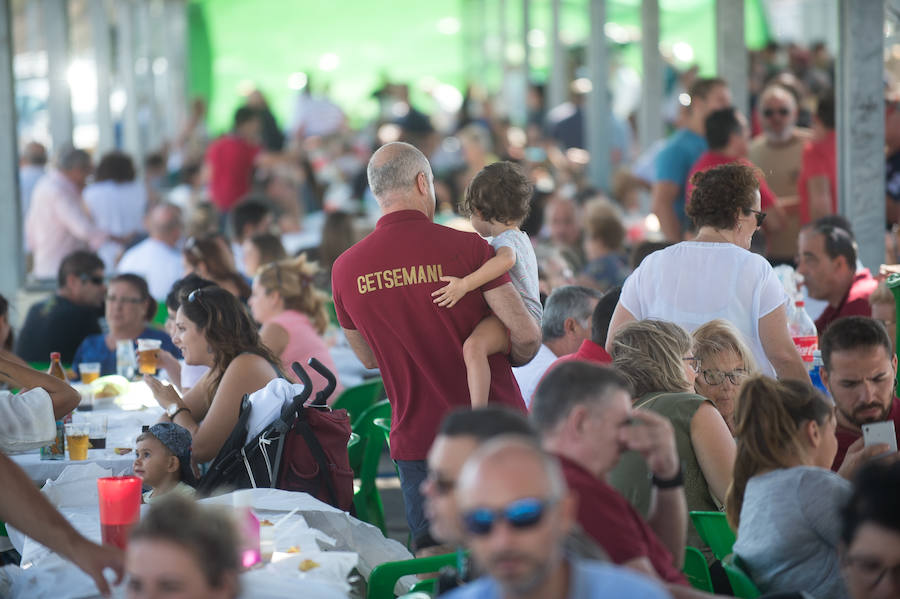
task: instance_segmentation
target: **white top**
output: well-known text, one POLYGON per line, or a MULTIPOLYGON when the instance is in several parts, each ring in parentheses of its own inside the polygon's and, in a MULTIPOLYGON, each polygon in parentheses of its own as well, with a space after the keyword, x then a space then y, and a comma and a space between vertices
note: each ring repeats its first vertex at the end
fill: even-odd
POLYGON ((762 373, 775 377, 775 371, 765 354, 759 334, 759 320, 780 306, 788 304, 789 298, 769 263, 762 257, 730 243, 717 243, 686 241, 650 254, 625 281, 619 303, 638 319, 654 319, 670 321, 681 326, 690 332, 709 321, 720 318, 731 322, 743 335, 745 341, 752 351, 762 373))
MULTIPOLYGON (((109 181, 89 184, 84 190, 83 197, 96 226, 110 235, 124 237, 143 231, 143 219, 147 204, 147 196, 145 186, 139 181, 120 183, 109 181)), ((104 262, 109 273, 113 271, 117 260, 124 248, 121 244, 108 240, 98 249, 98 254, 104 262)))
POLYGON ((56 436, 56 429, 52 401, 47 391, 38 387, 16 394, 6 391, 0 391, 0 451, 7 453, 21 452, 36 449, 52 443, 56 436))
POLYGON ((147 281, 151 296, 158 300, 164 300, 174 283, 185 275, 181 252, 177 248, 173 248, 158 240, 152 238, 148 238, 126 251, 119 262, 116 269, 118 273, 133 273, 141 276, 147 281))
POLYGON ((539 296, 539 282, 537 260, 531 241, 527 234, 518 229, 509 229, 492 238, 491 244, 495 252, 502 247, 509 247, 515 252, 516 260, 509 273, 513 285, 521 296, 526 307, 539 326, 542 318, 542 307, 539 296))
POLYGON ((537 353, 530 362, 522 366, 513 368, 513 373, 521 392, 522 397, 525 402, 526 406, 530 408, 532 397, 537 386, 551 364, 556 361, 557 357, 550 348, 542 343, 537 353))

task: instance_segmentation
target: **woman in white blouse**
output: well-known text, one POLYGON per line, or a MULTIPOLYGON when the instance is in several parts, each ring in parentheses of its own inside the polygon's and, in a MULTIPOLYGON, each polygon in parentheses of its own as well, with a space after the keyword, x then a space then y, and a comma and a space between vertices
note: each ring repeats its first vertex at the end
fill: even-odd
POLYGON ((607 340, 607 352, 618 329, 632 320, 659 319, 676 323, 691 332, 708 321, 719 318, 729 321, 742 333, 763 373, 768 375, 809 381, 808 374, 788 332, 786 305, 789 299, 772 268, 764 258, 749 251, 751 238, 763 221, 765 213, 761 212, 758 182, 752 168, 737 164, 728 164, 695 174, 692 181, 694 188, 687 210, 699 232, 694 240, 679 243, 649 255, 627 279, 610 324, 607 340))

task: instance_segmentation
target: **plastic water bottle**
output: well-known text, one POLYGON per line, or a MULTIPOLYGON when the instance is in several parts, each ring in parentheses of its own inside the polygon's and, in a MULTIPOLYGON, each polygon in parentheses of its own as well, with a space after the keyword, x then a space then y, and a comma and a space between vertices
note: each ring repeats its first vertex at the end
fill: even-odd
POLYGON ((810 372, 810 378, 813 386, 827 396, 830 395, 828 390, 824 384, 821 378, 820 370, 823 364, 820 350, 815 350, 813 353, 813 366, 810 372))
POLYGON ((788 321, 789 331, 795 345, 807 369, 812 371, 813 367, 814 353, 818 350, 818 336, 816 326, 805 310, 803 299, 795 301, 795 308, 788 321))
POLYGON ((116 370, 118 375, 124 377, 130 381, 134 377, 137 367, 137 363, 133 341, 126 339, 124 340, 118 340, 116 346, 116 370))

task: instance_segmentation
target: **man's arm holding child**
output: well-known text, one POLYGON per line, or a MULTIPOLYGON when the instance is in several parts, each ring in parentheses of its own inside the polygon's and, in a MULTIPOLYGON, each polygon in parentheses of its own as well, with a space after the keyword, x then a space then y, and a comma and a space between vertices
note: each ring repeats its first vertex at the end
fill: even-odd
POLYGON ((469 292, 473 291, 505 274, 515 265, 517 257, 514 249, 505 245, 497 249, 495 256, 489 259, 475 271, 462 278, 447 276, 442 276, 439 280, 449 282, 446 286, 432 293, 434 303, 438 304, 443 307, 452 307, 469 292))

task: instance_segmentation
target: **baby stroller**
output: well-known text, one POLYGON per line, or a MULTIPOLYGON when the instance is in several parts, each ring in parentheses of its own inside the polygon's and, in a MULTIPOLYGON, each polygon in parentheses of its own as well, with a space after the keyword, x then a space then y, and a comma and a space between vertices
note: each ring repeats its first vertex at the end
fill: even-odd
POLYGON ((247 395, 243 397, 238 422, 206 473, 197 484, 197 495, 206 496, 217 491, 250 488, 272 488, 306 492, 322 501, 346 511, 351 511, 353 496, 353 474, 346 451, 351 430, 347 410, 331 410, 325 403, 336 387, 335 376, 318 359, 310 358, 309 365, 327 380, 326 387, 317 393, 315 400, 305 405, 314 390, 311 379, 303 367, 295 361, 291 366, 303 385, 303 390, 281 409, 280 416, 270 423, 258 434, 248 440, 248 422, 252 406, 247 395))

